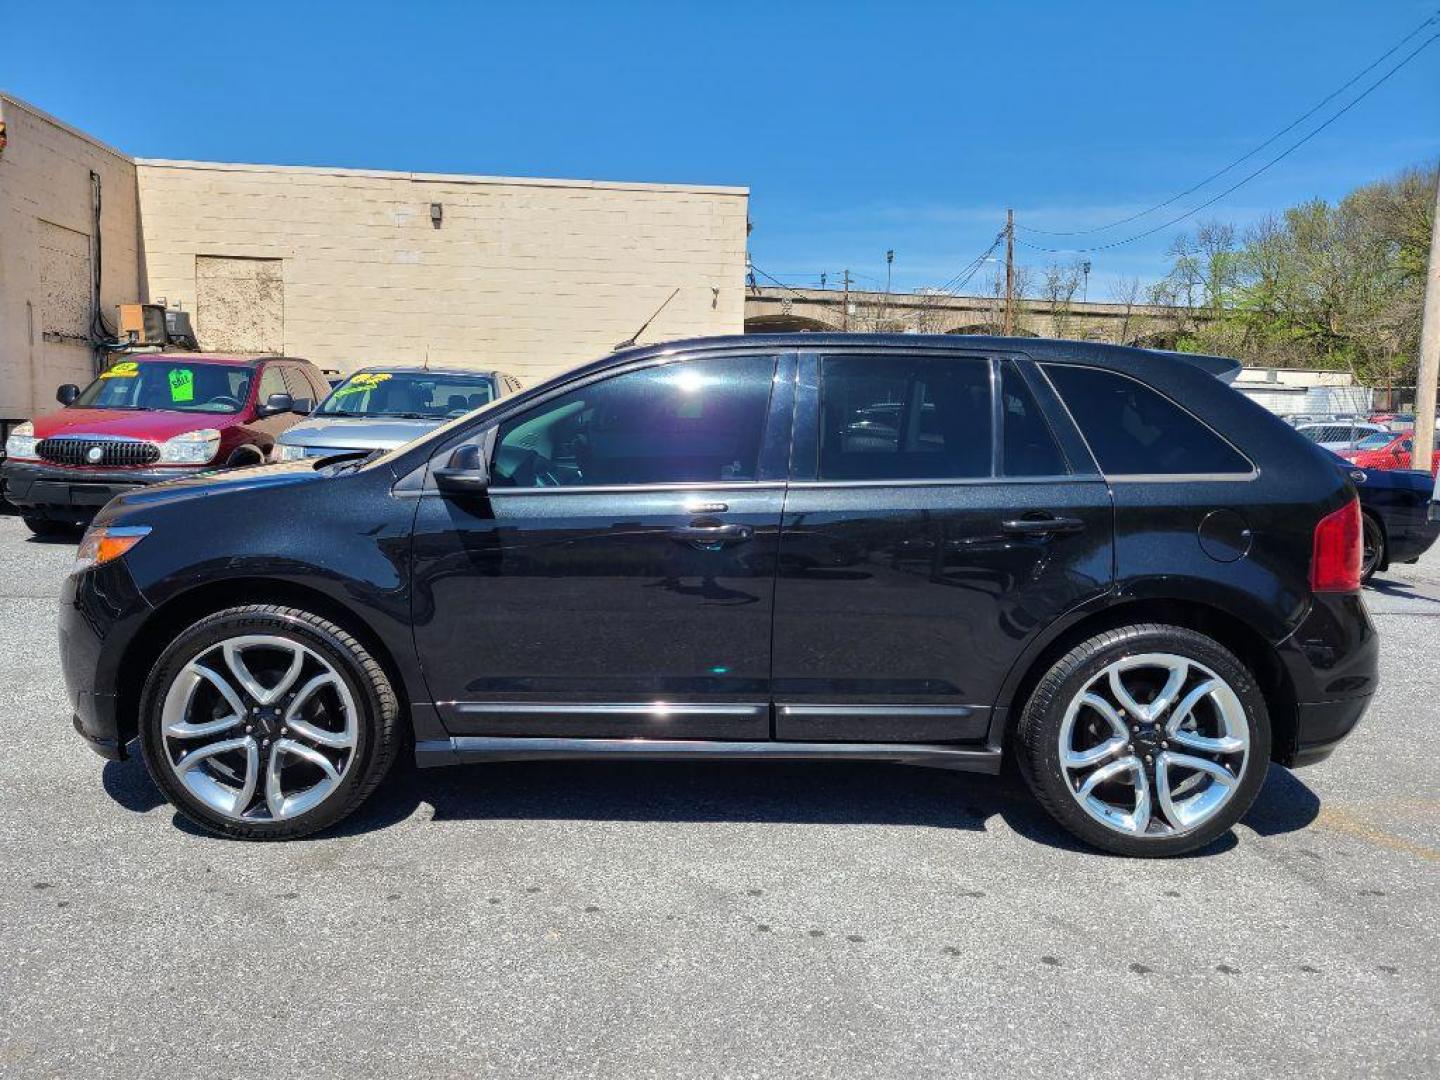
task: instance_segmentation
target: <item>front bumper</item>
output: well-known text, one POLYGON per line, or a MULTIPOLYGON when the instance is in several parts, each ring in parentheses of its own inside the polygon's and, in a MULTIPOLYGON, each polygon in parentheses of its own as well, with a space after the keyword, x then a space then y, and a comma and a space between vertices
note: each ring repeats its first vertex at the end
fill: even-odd
POLYGON ((21 463, 7 461, 0 469, 3 476, 6 499, 24 512, 56 520, 75 520, 90 517, 113 498, 139 488, 170 480, 196 475, 213 469, 214 465, 170 466, 163 468, 87 470, 32 462, 21 463))
POLYGON ((127 680, 133 689, 149 672, 124 670, 125 652, 152 608, 137 588, 123 558, 66 578, 62 587, 58 621, 61 665, 76 730, 99 755, 116 760, 125 758, 125 744, 133 737, 134 718, 120 717, 118 707, 122 682, 127 680))

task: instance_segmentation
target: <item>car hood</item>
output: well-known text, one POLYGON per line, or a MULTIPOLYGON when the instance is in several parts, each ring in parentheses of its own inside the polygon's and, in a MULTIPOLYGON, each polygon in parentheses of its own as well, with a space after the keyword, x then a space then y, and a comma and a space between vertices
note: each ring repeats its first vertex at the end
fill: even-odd
POLYGON ((163 410, 128 410, 77 408, 71 407, 39 417, 33 421, 35 436, 39 438, 68 435, 101 435, 162 441, 184 432, 208 428, 222 428, 234 422, 237 414, 200 413, 163 410))
POLYGON ((398 418, 329 417, 317 417, 302 422, 288 429, 279 440, 285 445, 342 449, 391 449, 435 430, 446 421, 398 418))
POLYGON ((106 509, 106 517, 144 507, 232 494, 321 482, 329 476, 328 470, 317 470, 315 461, 299 461, 294 463, 263 465, 241 469, 196 474, 143 487, 112 500, 106 509))

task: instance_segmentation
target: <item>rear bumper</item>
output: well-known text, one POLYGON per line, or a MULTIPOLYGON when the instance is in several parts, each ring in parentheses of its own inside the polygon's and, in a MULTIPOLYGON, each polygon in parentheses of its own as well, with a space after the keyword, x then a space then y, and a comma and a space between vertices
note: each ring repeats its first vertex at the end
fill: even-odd
POLYGON ((211 470, 213 466, 176 466, 163 469, 133 469, 85 470, 38 463, 7 462, 0 467, 6 499, 24 512, 60 520, 72 520, 90 517, 114 497, 153 484, 194 475, 211 470))
POLYGON ((1278 646, 1277 652, 1287 672, 1296 699, 1292 724, 1277 723, 1275 759, 1288 766, 1302 766, 1323 760, 1358 724, 1378 687, 1379 640, 1361 594, 1315 594, 1309 614, 1293 634, 1278 646))

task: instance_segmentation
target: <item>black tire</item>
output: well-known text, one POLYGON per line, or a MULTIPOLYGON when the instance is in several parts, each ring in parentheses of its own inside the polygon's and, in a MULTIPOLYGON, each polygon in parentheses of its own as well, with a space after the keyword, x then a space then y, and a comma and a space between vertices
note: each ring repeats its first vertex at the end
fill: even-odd
POLYGON ((259 840, 291 840, 330 827, 352 813, 373 791, 392 766, 403 740, 400 703, 382 666, 357 639, 341 627, 315 614, 284 606, 254 605, 223 610, 205 617, 178 634, 153 667, 142 692, 139 717, 139 735, 146 767, 158 787, 182 814, 211 833, 240 839, 259 840), (343 680, 357 708, 357 738, 352 758, 335 789, 312 809, 282 820, 239 820, 223 815, 196 798, 177 777, 169 761, 161 730, 161 710, 172 682, 192 660, 229 638, 257 634, 286 638, 320 655, 343 680))
POLYGON ((1229 830, 1250 807, 1264 782, 1270 758, 1271 728, 1266 703, 1249 669, 1215 640, 1187 628, 1157 624, 1138 624, 1103 632, 1070 649, 1049 668, 1028 698, 1016 732, 1020 769, 1037 800, 1058 823, 1086 843, 1105 851, 1129 857, 1166 857, 1201 848, 1229 830), (1243 710, 1250 743, 1231 796, 1207 819, 1187 831, 1141 835, 1122 832, 1095 819, 1080 805, 1060 760, 1060 733, 1068 705, 1114 662, 1145 653, 1169 653, 1203 665, 1230 685, 1243 710))
POLYGON ((53 537, 76 536, 82 531, 79 525, 75 523, 53 520, 36 514, 22 514, 22 519, 27 528, 35 535, 41 537, 53 537))
POLYGON ((1371 514, 1365 512, 1362 516, 1362 533, 1364 550, 1360 580, 1362 584, 1367 583, 1378 569, 1386 563, 1386 543, 1385 532, 1379 521, 1371 514))

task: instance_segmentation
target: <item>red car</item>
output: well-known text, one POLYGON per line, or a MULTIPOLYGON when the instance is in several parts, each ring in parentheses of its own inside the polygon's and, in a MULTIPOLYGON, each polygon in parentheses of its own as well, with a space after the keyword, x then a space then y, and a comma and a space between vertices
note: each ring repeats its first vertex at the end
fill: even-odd
MULTIPOLYGON (((1411 469, 1411 452, 1413 448, 1413 430, 1396 432, 1378 432, 1361 439, 1353 448, 1341 451, 1339 455, 1359 468, 1376 470, 1411 469)), ((1440 466, 1440 454, 1432 454, 1431 472, 1434 476, 1440 466)), ((1436 449, 1440 451, 1440 437, 1436 438, 1436 449)))
POLYGON ((56 397, 65 408, 11 429, 3 471, 6 498, 19 509, 27 525, 36 533, 59 532, 85 522, 112 497, 143 485, 215 469, 264 464, 277 437, 303 417, 330 389, 319 369, 308 361, 285 357, 247 357, 167 353, 133 356, 112 365, 83 390, 70 383, 59 388, 56 397))

